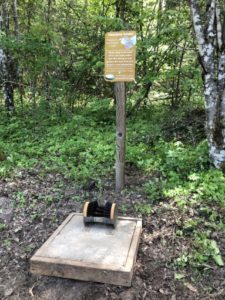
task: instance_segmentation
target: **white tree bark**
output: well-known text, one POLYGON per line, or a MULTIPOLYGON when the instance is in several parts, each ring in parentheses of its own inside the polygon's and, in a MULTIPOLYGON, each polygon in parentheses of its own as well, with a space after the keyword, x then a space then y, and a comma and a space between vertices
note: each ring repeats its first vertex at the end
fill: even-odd
MULTIPOLYGON (((8 112, 13 112, 14 110, 14 90, 12 81, 13 73, 13 68, 12 60, 9 54, 4 49, 0 47, 0 83, 2 87, 4 97, 5 101, 5 105, 8 112)), ((0 8, 0 32, 4 31, 5 35, 9 34, 9 5, 8 0, 4 0, 4 2, 2 1, 0 8)))
POLYGON ((225 45, 223 40, 224 30, 221 21, 221 15, 218 0, 208 0, 206 7, 206 13, 204 25, 201 17, 199 0, 190 0, 190 5, 193 23, 198 45, 199 55, 204 76, 204 93, 205 99, 206 119, 207 123, 206 125, 209 150, 209 154, 215 167, 225 170, 225 45))
MULTIPOLYGON (((2 86, 5 80, 6 74, 6 56, 3 49, 1 47, 0 49, 0 85, 2 86)), ((0 32, 1 34, 3 23, 2 12, 0 10, 0 32)))

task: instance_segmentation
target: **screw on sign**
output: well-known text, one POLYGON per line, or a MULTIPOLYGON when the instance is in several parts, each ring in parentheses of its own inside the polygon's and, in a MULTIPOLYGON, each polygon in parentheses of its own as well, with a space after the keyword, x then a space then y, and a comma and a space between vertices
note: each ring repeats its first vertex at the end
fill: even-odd
POLYGON ((120 31, 118 32, 110 32, 106 34, 105 39, 105 62, 104 77, 107 82, 111 82, 115 83, 116 111, 116 190, 119 191, 124 188, 125 178, 125 157, 126 135, 126 97, 125 82, 131 82, 135 80, 135 73, 136 51, 136 31, 120 31))

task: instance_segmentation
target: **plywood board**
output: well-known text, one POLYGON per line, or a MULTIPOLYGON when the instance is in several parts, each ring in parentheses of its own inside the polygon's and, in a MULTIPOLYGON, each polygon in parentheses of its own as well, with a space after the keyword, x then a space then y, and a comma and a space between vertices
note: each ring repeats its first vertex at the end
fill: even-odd
POLYGON ((105 35, 105 64, 104 77, 106 81, 115 82, 127 82, 135 80, 135 72, 136 50, 136 31, 120 31, 118 32, 110 32, 105 35))
POLYGON ((106 283, 119 285, 130 286, 141 233, 142 223, 140 219, 119 217, 117 228, 113 229, 112 227, 100 224, 96 224, 85 227, 83 223, 83 216, 80 214, 72 213, 35 254, 30 261, 30 266, 31 272, 45 275, 106 283))

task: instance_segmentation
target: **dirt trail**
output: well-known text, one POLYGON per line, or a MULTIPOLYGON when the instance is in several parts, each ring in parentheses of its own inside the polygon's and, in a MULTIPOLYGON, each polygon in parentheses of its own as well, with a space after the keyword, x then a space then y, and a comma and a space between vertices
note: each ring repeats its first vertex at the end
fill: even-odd
MULTIPOLYGON (((30 172, 21 172, 14 179, 0 180, 0 223, 8 225, 1 225, 0 234, 0 299, 20 300, 33 299, 59 300, 118 299, 128 300, 135 299, 169 299, 173 300, 180 299, 225 299, 225 269, 214 267, 199 271, 189 269, 183 270, 183 279, 175 281, 175 273, 181 271, 175 270, 172 262, 181 252, 185 247, 189 248, 188 241, 183 238, 177 238, 175 234, 178 219, 182 217, 178 209, 169 207, 166 201, 153 206, 153 210, 150 216, 143 216, 143 232, 137 259, 136 268, 131 289, 127 288, 95 283, 77 281, 58 278, 51 278, 29 274, 29 259, 65 218, 72 212, 80 212, 84 200, 98 198, 100 193, 96 190, 95 184, 91 183, 83 189, 57 174, 40 175, 38 170, 30 172)), ((146 179, 138 171, 130 170, 127 175, 128 188, 120 195, 115 194, 110 180, 104 182, 105 189, 102 196, 111 199, 117 199, 121 204, 119 214, 133 216, 140 216, 135 210, 135 204, 149 201, 143 191, 142 185, 146 179)))

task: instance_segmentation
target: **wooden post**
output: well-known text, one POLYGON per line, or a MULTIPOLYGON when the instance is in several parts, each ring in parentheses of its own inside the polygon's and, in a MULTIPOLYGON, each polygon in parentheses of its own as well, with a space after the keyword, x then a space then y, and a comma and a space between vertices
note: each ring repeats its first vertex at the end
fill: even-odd
POLYGON ((120 191, 124 188, 125 178, 125 155, 126 127, 126 99, 125 82, 116 82, 115 85, 116 108, 116 167, 116 191, 120 191))
POLYGON ((135 80, 135 68, 136 46, 136 31, 119 31, 117 32, 110 32, 106 33, 105 38, 105 62, 104 77, 107 82, 115 83, 116 113, 116 163, 115 167, 116 171, 116 191, 120 191, 124 188, 125 180, 125 154, 126 132, 125 120, 126 118, 126 99, 125 82, 131 82, 135 80))

